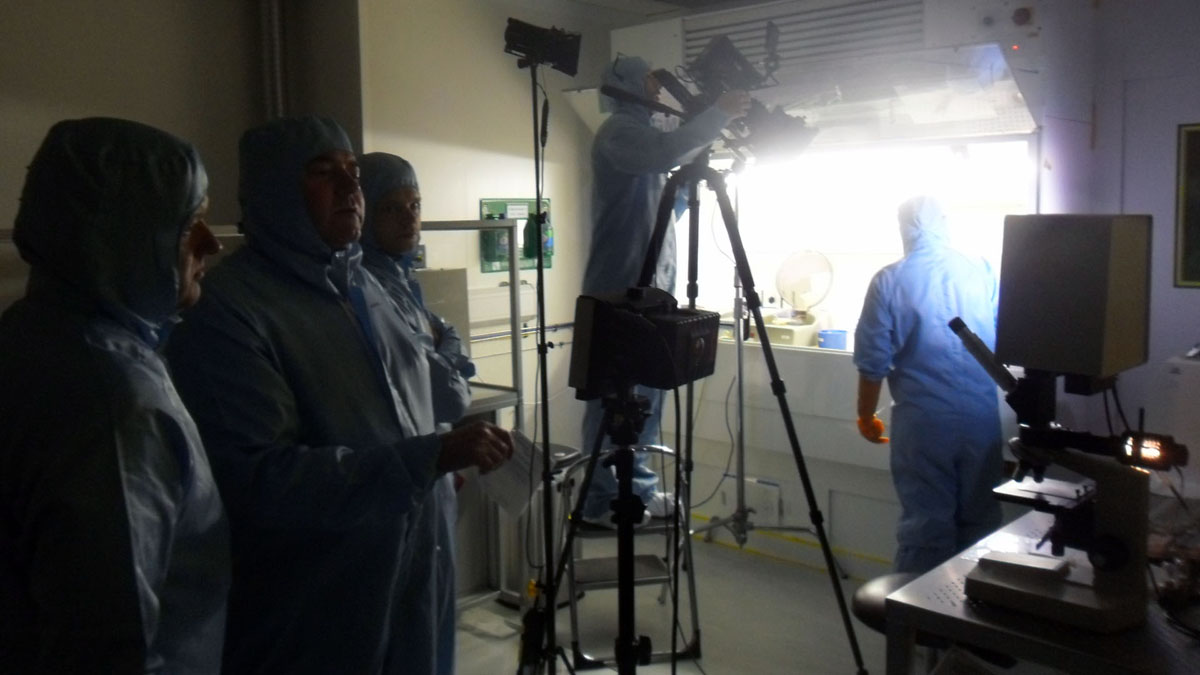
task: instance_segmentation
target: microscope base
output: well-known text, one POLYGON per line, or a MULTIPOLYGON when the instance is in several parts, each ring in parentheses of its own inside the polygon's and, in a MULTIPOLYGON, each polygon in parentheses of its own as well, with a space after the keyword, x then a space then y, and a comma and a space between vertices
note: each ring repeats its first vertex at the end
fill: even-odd
POLYGON ((1067 578, 1055 578, 1047 574, 1031 573, 1015 569, 979 564, 966 576, 965 591, 968 598, 1045 618, 1060 623, 1099 633, 1112 633, 1143 624, 1146 618, 1147 596, 1144 587, 1132 590, 1100 591, 1091 583, 1092 569, 1081 552, 1078 560, 1071 560, 1072 571, 1067 578))

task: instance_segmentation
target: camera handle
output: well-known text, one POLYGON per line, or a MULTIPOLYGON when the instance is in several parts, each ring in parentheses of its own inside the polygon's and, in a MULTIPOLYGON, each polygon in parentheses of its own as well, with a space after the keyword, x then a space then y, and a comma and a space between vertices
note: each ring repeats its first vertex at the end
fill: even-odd
MULTIPOLYGON (((747 309, 753 316, 771 382, 771 389, 777 400, 791 449, 805 493, 813 529, 818 538, 858 673, 866 675, 866 670, 837 572, 837 565, 823 525, 824 518, 817 503, 786 396, 786 389, 778 371, 761 311, 761 301, 756 291, 748 260, 737 226, 737 216, 729 198, 723 174, 707 165, 710 148, 706 148, 692 162, 673 173, 666 183, 659 205, 655 227, 651 237, 637 286, 651 286, 667 230, 674 222, 673 209, 679 185, 687 185, 689 218, 688 282, 687 287, 688 307, 694 309, 698 292, 699 186, 702 181, 715 193, 743 289, 747 309)), ((685 468, 685 482, 690 482, 692 467, 692 448, 693 382, 686 387, 686 415, 682 462, 685 468)), ((690 522, 690 504, 685 504, 685 522, 690 522)))

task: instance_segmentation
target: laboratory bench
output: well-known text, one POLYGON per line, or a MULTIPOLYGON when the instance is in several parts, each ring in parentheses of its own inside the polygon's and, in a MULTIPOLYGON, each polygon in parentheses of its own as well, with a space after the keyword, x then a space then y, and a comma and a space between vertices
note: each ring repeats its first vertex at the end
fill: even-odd
POLYGON ((1053 516, 1031 510, 972 547, 890 594, 886 600, 887 648, 887 674, 906 675, 912 671, 914 644, 917 632, 975 646, 1074 673, 1097 675, 1112 673, 1200 674, 1200 641, 1172 627, 1164 612, 1155 604, 1152 593, 1145 624, 1115 633, 1090 632, 1021 612, 969 600, 965 594, 965 579, 982 553, 988 550, 993 539, 1001 549, 1011 546, 1013 537, 1025 541, 1031 551, 1053 522, 1053 516))

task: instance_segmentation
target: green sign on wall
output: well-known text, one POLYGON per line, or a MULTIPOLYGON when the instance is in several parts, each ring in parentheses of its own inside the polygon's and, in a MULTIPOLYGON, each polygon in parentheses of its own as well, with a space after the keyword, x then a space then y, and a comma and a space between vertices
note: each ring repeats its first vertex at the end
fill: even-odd
MULTIPOLYGON (((518 243, 508 242, 509 231, 500 229, 480 230, 481 272, 491 272, 508 271, 509 245, 519 245, 519 269, 534 269, 536 265, 533 234, 536 230, 533 221, 536 215, 535 200, 518 198, 506 199, 480 199, 480 219, 485 220, 518 219, 518 243)), ((542 209, 545 219, 542 229, 542 240, 544 268, 551 269, 554 250, 554 237, 550 213, 550 199, 542 198, 542 209)))

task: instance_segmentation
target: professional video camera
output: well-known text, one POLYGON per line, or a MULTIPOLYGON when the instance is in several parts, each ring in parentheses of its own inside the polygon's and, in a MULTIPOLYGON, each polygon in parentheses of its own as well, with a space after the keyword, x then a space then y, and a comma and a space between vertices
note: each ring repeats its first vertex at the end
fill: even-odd
POLYGON ((675 299, 666 291, 650 287, 629 288, 623 293, 584 295, 576 299, 575 334, 568 384, 575 389, 577 399, 588 400, 622 393, 634 384, 663 389, 671 389, 710 375, 714 371, 719 320, 719 313, 677 307, 675 299))
MULTIPOLYGON (((683 69, 686 78, 701 91, 695 95, 676 76, 665 70, 654 70, 654 76, 691 116, 698 113, 715 103, 722 93, 732 90, 753 91, 778 84, 774 77, 778 64, 777 46, 779 32, 773 23, 767 23, 765 68, 763 74, 743 56, 727 36, 715 36, 696 59, 683 69)), ((747 116, 734 122, 728 130, 723 142, 737 158, 745 160, 749 154, 755 156, 795 154, 807 147, 819 129, 808 126, 803 117, 789 115, 780 107, 769 108, 757 99, 753 99, 747 116)))

